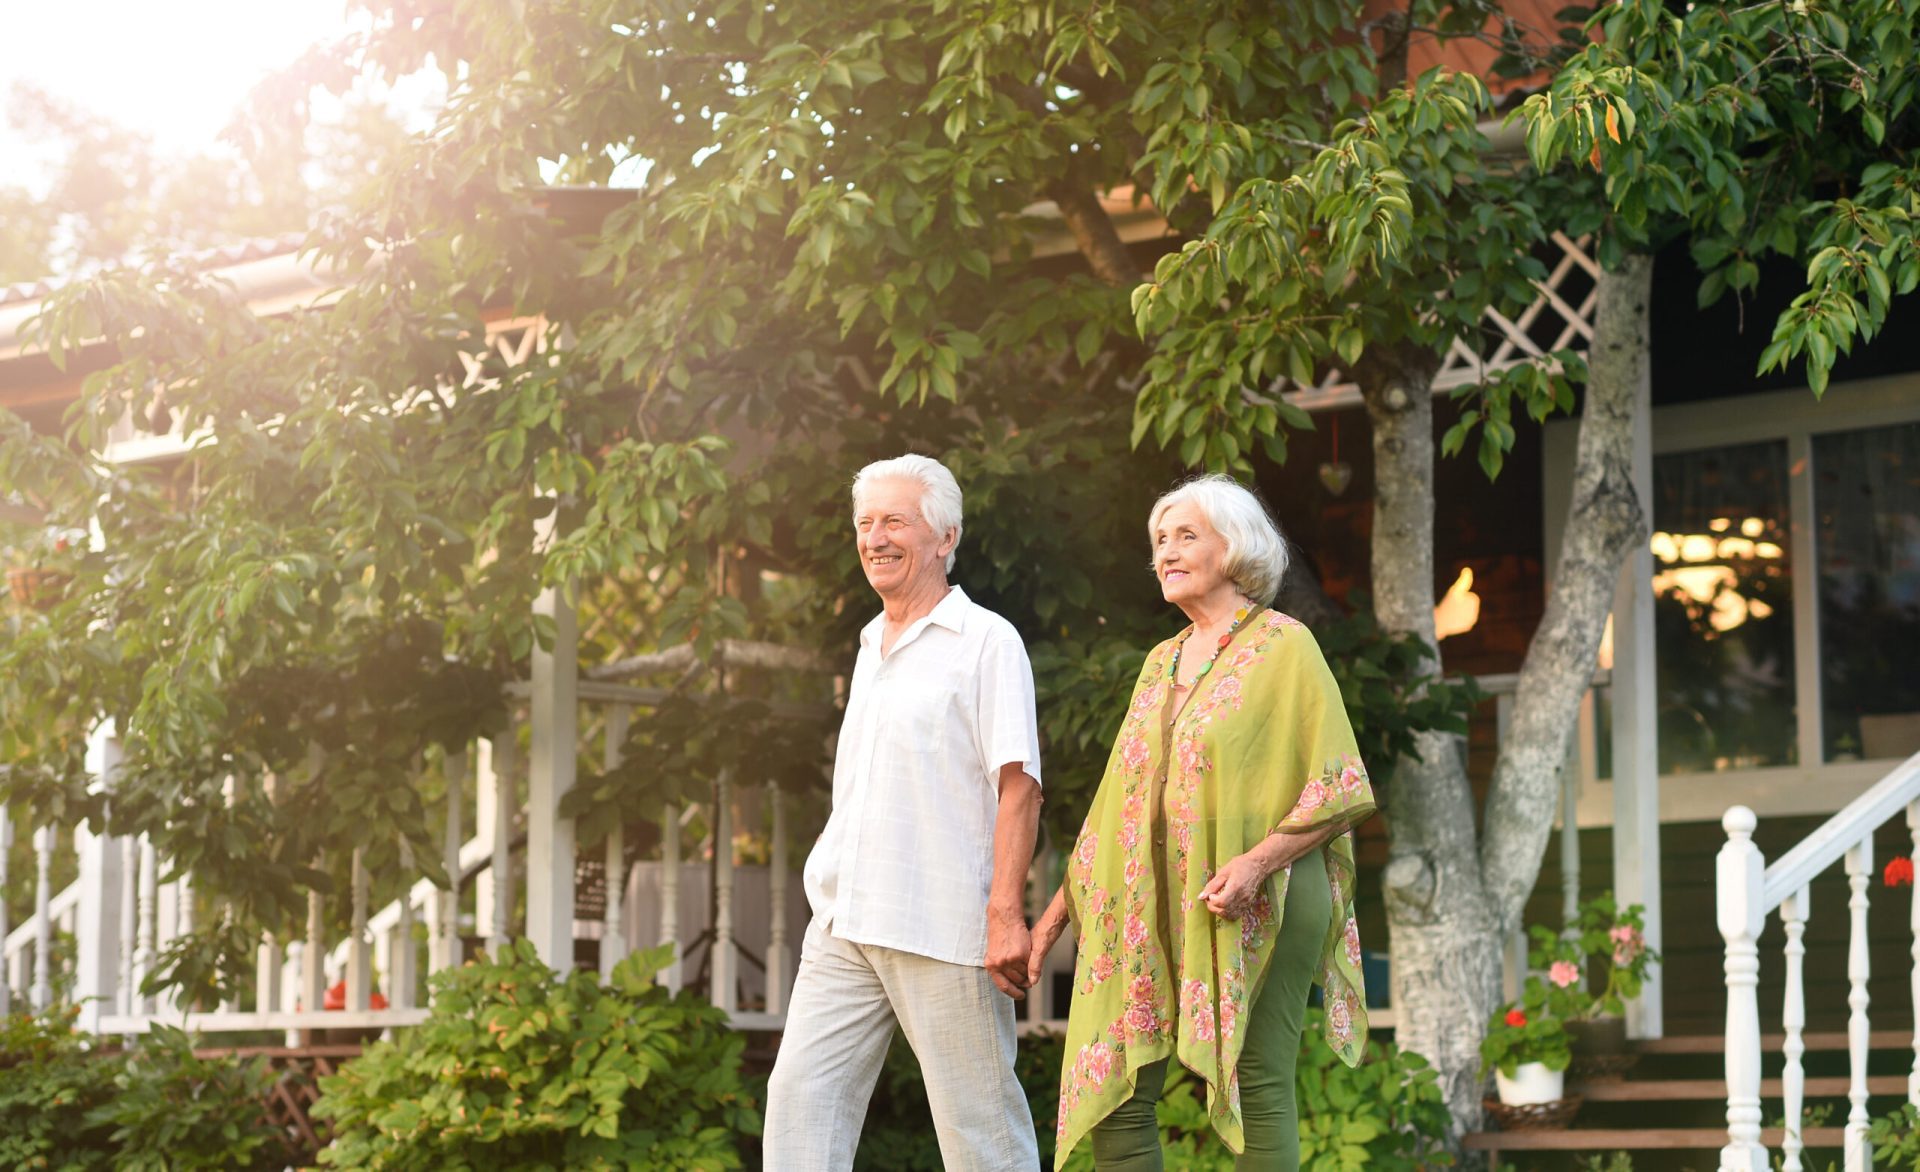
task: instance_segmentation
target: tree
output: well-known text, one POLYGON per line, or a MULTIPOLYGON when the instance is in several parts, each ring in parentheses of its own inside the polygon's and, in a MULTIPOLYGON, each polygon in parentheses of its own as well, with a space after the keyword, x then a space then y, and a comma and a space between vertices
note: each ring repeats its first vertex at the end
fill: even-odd
MULTIPOLYGON (((174 474, 102 469, 19 435, 0 447, 0 478, 33 486, 73 522, 98 513, 103 546, 67 551, 68 597, 1 650, 0 709, 9 793, 98 811, 49 719, 113 711, 131 733, 123 787, 104 816, 190 863, 222 914, 178 955, 171 978, 207 983, 251 963, 246 928, 288 924, 319 856, 337 871, 349 847, 391 862, 405 837, 424 850, 435 785, 411 786, 412 764, 499 722, 499 687, 548 633, 530 611, 538 585, 563 586, 660 649, 690 640, 703 658, 728 637, 802 644, 842 657, 871 602, 844 554, 846 476, 866 459, 912 447, 947 458, 970 493, 959 580, 1023 627, 1042 683, 1054 818, 1076 821, 1142 650, 1171 629, 1127 536, 1177 471, 1285 458, 1287 429, 1309 423, 1278 392, 1337 366, 1364 387, 1380 473, 1373 582, 1383 634, 1356 617, 1337 662, 1389 798, 1393 947, 1409 1045, 1433 1058, 1463 1127, 1477 1110, 1476 1044, 1496 987, 1496 942, 1537 874, 1561 759, 1635 513, 1617 478, 1627 346, 1597 346, 1576 506, 1597 522, 1560 565, 1482 841, 1446 729, 1460 727, 1462 694, 1432 680, 1432 375, 1449 341, 1532 296, 1530 247, 1568 206, 1607 227, 1619 219, 1590 181, 1548 180, 1490 158, 1478 124, 1493 107, 1474 77, 1405 74, 1412 29, 1474 37, 1496 10, 1477 2, 1370 13, 1342 0, 1307 0, 1280 25, 1224 3, 1099 3, 1071 12, 1011 1, 782 6, 530 0, 514 22, 490 4, 370 3, 375 30, 313 76, 400 75, 437 61, 459 78, 441 123, 380 166, 360 197, 311 240, 344 284, 326 312, 262 321, 194 272, 159 267, 60 294, 40 330, 55 354, 105 332, 122 360, 91 380, 74 436, 83 445, 156 383, 190 426, 219 437, 174 474), (541 360, 450 379, 499 310, 546 315, 541 360), (1130 190, 1174 230, 1148 281, 1100 196, 1130 190), (604 185, 617 171, 638 188, 592 201, 545 184, 604 185), (1064 235, 1074 256, 1037 255, 1064 235)), ((1577 362, 1514 369, 1471 391, 1463 431, 1491 473, 1514 438, 1512 412, 1567 410, 1577 362)), ((737 750, 681 738, 666 718, 635 727, 640 746, 684 747, 686 786, 737 750)), ((582 784, 583 801, 631 814, 676 792, 625 776, 582 784)), ((772 743, 766 713, 733 707, 742 743, 772 743)), ((786 686, 728 671, 730 706, 786 686)))

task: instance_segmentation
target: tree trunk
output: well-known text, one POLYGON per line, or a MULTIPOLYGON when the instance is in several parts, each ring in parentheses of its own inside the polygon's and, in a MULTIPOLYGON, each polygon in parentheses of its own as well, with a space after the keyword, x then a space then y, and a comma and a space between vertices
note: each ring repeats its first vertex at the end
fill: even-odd
POLYGON ((1595 327, 1568 514, 1545 613, 1529 645, 1486 805, 1481 868, 1502 935, 1517 929, 1523 906, 1536 881, 1549 835, 1581 697, 1588 688, 1624 556, 1645 535, 1646 517, 1633 483, 1631 459, 1636 400, 1646 372, 1652 256, 1629 253, 1617 269, 1599 276, 1595 327))
MULTIPOLYGON (((1456 737, 1430 731, 1417 737, 1419 759, 1396 762, 1389 816, 1389 861, 1384 880, 1391 939, 1391 980, 1399 1046, 1423 1055, 1435 1069, 1452 1115, 1456 1135, 1478 1126, 1481 1096, 1479 1043, 1499 986, 1498 939, 1493 912, 1482 884, 1473 799, 1456 737)), ((1431 380, 1438 364, 1432 353, 1406 348, 1387 355, 1364 357, 1357 372, 1371 421, 1376 483, 1371 558, 1376 615, 1386 630, 1416 635, 1434 645, 1434 443, 1431 380)))

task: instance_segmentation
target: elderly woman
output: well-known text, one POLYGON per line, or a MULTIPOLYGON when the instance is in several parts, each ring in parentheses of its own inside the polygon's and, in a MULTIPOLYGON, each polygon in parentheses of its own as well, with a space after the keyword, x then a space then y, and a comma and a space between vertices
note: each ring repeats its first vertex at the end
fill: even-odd
POLYGON ((1107 768, 1068 863, 1067 880, 1034 930, 1030 977, 1071 918, 1079 946, 1059 1105, 1057 1165, 1090 1133, 1096 1165, 1104 1172, 1161 1169, 1155 1108, 1172 1057, 1205 1079, 1210 1122, 1244 1169, 1297 1169, 1299 1160, 1294 1096, 1295 1064, 1310 985, 1323 985, 1326 1039, 1348 1064, 1357 1062, 1367 1034, 1360 947, 1352 909, 1354 862, 1349 831, 1375 807, 1338 689, 1312 636, 1299 622, 1268 608, 1286 568, 1286 545, 1257 497, 1229 477, 1211 476, 1185 483, 1156 502, 1147 526, 1163 595, 1192 622, 1148 654, 1107 768))

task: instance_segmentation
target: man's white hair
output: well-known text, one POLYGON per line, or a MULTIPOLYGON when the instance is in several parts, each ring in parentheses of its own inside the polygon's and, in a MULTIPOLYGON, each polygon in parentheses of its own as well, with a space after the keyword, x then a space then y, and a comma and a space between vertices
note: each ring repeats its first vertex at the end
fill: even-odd
POLYGON ((1288 545, 1264 504, 1251 490, 1227 475, 1213 474, 1190 479, 1157 499, 1148 519, 1149 544, 1165 513, 1179 503, 1193 503, 1225 541, 1224 572, 1237 588, 1257 603, 1271 603, 1277 594, 1289 562, 1288 545))
MULTIPOLYGON (((857 516, 866 487, 878 482, 892 480, 913 482, 921 486, 920 512, 935 533, 944 537, 950 530, 954 536, 956 552, 962 530, 963 508, 961 490, 952 473, 941 463, 924 455, 908 454, 868 464, 857 473, 852 486, 852 503, 857 516)), ((955 551, 950 551, 946 558, 946 568, 950 573, 955 562, 955 551)))

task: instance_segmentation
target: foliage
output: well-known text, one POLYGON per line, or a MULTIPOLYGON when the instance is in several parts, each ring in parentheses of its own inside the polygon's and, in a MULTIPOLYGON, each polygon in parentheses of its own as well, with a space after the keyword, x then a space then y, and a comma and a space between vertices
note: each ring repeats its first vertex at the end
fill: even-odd
POLYGON ((1511 1079, 1521 1064, 1537 1062, 1554 1071, 1564 1071, 1571 1062, 1570 1046, 1563 1019, 1552 1011, 1549 987, 1536 976, 1528 978, 1521 999, 1498 1007, 1488 1022, 1480 1048, 1482 1059, 1480 1078, 1495 1068, 1511 1079))
MULTIPOLYGON (((1302 1168, 1306 1172, 1338 1172, 1359 1168, 1403 1170, 1452 1165, 1453 1158, 1444 1148, 1450 1120, 1433 1074, 1422 1058, 1383 1043, 1370 1043, 1361 1066, 1348 1068, 1323 1042, 1318 1009, 1310 1009, 1303 1027, 1297 1086, 1302 1168)), ((863 1129, 856 1168, 902 1172, 941 1167, 918 1066, 904 1040, 895 1039, 863 1129)), ((1176 1063, 1166 1080, 1158 1110, 1162 1150, 1169 1166, 1196 1172, 1232 1169, 1234 1158, 1216 1138, 1205 1114, 1204 1084, 1176 1063)), ((1042 1034, 1021 1039, 1015 1070, 1027 1093, 1039 1136, 1041 1167, 1051 1167, 1063 1051, 1060 1037, 1042 1034)), ((1078 1172, 1093 1168, 1090 1148, 1083 1143, 1069 1158, 1066 1168, 1078 1172)))
POLYGON ((75 1010, 37 1017, 17 1013, 0 1021, 0 1163, 9 1168, 153 1170, 273 1168, 284 1162, 283 1138, 265 1121, 264 1105, 274 1079, 263 1059, 196 1058, 184 1033, 158 1030, 133 1050, 101 1052, 72 1026, 75 1010))
POLYGON ((159 1026, 126 1055, 113 1079, 114 1094, 92 1113, 92 1121, 109 1128, 115 1172, 188 1172, 196 1169, 223 1170, 284 1167, 284 1140, 266 1120, 265 1107, 276 1077, 264 1059, 200 1058, 194 1055, 188 1035, 181 1031, 159 1026))
POLYGON ((1465 736, 1471 711, 1486 695, 1472 679, 1457 683, 1433 678, 1429 671, 1437 656, 1418 636, 1388 632, 1373 618, 1366 595, 1357 593, 1348 600, 1353 611, 1341 620, 1315 628, 1314 634, 1341 689, 1342 698, 1353 726, 1361 755, 1377 785, 1390 784, 1395 763, 1404 759, 1419 759, 1416 734, 1432 729, 1465 736))
POLYGON ((1774 254, 1806 268, 1806 288, 1779 317, 1759 364, 1762 372, 1804 360, 1808 386, 1823 393, 1836 358, 1880 331, 1891 299, 1920 287, 1920 170, 1915 169, 1916 27, 1920 6, 1915 0, 1843 0, 1820 4, 1697 5, 1677 13, 1659 0, 1636 0, 1598 8, 1589 25, 1603 35, 1564 64, 1548 90, 1528 98, 1522 110, 1530 156, 1542 172, 1567 159, 1590 165, 1608 213, 1594 219, 1606 265, 1625 248, 1647 248, 1684 231, 1702 277, 1701 304, 1756 288, 1762 259, 1774 254))
POLYGON ((1657 962, 1660 954, 1646 946, 1644 936, 1644 906, 1636 904, 1620 909, 1610 891, 1580 904, 1575 920, 1560 932, 1539 924, 1530 927, 1529 967, 1534 971, 1550 973, 1544 1004, 1553 1014, 1565 1020, 1583 1020, 1605 1015, 1617 1017, 1625 1013, 1625 1002, 1638 998, 1652 964, 1657 962), (1595 970, 1605 972, 1605 985, 1596 993, 1590 988, 1595 970), (1568 981, 1555 980, 1553 975, 1572 971, 1568 981))
POLYGON ((1868 1138, 1873 1145, 1874 1166, 1897 1170, 1906 1169, 1910 1172, 1920 1172, 1920 1107, 1908 1102, 1893 1112, 1874 1121, 1868 1138))
POLYGON ((739 1070, 744 1038, 730 1029, 725 1015, 686 992, 671 998, 653 977, 671 955, 669 946, 635 954, 618 965, 607 988, 592 973, 577 971, 562 980, 540 962, 530 943, 521 940, 505 958, 479 961, 434 976, 436 994, 429 1020, 395 1040, 378 1043, 325 1080, 313 1114, 331 1121, 336 1135, 319 1159, 330 1166, 377 1169, 715 1169, 740 1167, 739 1139, 759 1132, 759 1115, 739 1070))

